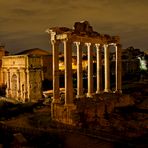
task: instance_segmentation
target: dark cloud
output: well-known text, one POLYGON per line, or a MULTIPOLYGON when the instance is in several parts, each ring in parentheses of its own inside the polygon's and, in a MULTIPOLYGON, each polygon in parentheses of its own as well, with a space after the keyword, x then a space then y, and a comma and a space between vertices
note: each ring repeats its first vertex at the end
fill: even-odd
POLYGON ((75 21, 88 20, 95 30, 101 33, 107 33, 113 35, 121 35, 121 42, 124 47, 133 46, 135 45, 144 49, 148 48, 146 42, 147 38, 148 26, 148 22, 147 18, 148 10, 147 8, 148 2, 147 0, 113 0, 101 0, 103 1, 95 0, 34 0, 14 0, 12 1, 0 1, 0 41, 4 41, 8 48, 10 49, 14 48, 21 49, 29 48, 35 46, 39 46, 46 49, 49 49, 49 45, 47 42, 48 38, 45 31, 48 27, 59 26, 64 26, 72 28, 75 21))

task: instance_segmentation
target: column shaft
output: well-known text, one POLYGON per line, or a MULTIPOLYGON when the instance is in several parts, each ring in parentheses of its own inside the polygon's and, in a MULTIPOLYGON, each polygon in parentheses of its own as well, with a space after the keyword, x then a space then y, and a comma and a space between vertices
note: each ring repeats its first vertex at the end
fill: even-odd
POLYGON ((96 72, 97 80, 97 88, 96 93, 100 93, 102 89, 102 55, 101 51, 100 44, 96 44, 96 49, 97 57, 96 62, 97 60, 97 74, 96 72))
POLYGON ((21 71, 17 70, 17 97, 20 98, 20 72, 21 71))
POLYGON ((83 78, 82 63, 82 47, 80 42, 75 42, 77 49, 77 98, 79 98, 83 97, 83 78))
POLYGON ((59 54, 58 43, 56 41, 52 41, 52 45, 53 59, 53 103, 58 103, 60 98, 59 95, 59 54))
POLYGON ((10 97, 10 72, 11 71, 7 70, 7 89, 6 94, 7 92, 6 96, 9 97, 10 97))
POLYGON ((122 90, 121 86, 122 88, 122 68, 121 53, 121 45, 117 45, 116 47, 115 45, 116 57, 116 69, 115 67, 116 73, 116 88, 115 92, 121 92, 122 90))
MULTIPOLYGON (((24 70, 25 76, 25 99, 24 97, 25 100, 23 101, 27 101, 28 99, 28 86, 27 85, 29 84, 28 81, 28 73, 27 69, 24 70)), ((31 85, 29 85, 29 86, 30 86, 31 85)))
POLYGON ((64 45, 64 55, 65 71, 65 105, 73 104, 73 85, 72 76, 73 78, 72 73, 72 51, 71 42, 67 40, 65 40, 63 41, 64 45))
POLYGON ((105 75, 105 87, 104 91, 106 92, 110 92, 110 58, 109 60, 110 57, 108 45, 104 45, 104 61, 105 75))
POLYGON ((93 51, 92 53, 91 43, 86 43, 88 51, 88 90, 87 97, 92 97, 93 93, 93 54, 92 56, 93 51))
POLYGON ((5 77, 5 72, 3 71, 2 75, 3 73, 3 81, 2 81, 5 86, 6 82, 5 77))

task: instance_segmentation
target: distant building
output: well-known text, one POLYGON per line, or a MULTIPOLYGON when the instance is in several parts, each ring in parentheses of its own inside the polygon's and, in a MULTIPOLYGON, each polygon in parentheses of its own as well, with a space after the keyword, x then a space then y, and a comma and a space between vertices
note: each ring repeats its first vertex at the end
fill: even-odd
POLYGON ((2 80, 3 82, 6 86, 6 97, 16 99, 22 102, 32 102, 37 101, 37 100, 42 98, 42 61, 40 56, 30 55, 16 55, 12 56, 3 56, 2 59, 2 80))
POLYGON ((0 87, 3 83, 2 82, 2 71, 1 73, 2 69, 1 71, 2 67, 2 57, 8 55, 10 53, 6 51, 5 50, 5 46, 1 44, 0 45, 0 87))
POLYGON ((52 81, 52 55, 47 51, 42 49, 36 48, 31 49, 25 50, 16 54, 17 55, 36 55, 41 57, 42 63, 43 72, 42 75, 42 80, 47 80, 52 81))

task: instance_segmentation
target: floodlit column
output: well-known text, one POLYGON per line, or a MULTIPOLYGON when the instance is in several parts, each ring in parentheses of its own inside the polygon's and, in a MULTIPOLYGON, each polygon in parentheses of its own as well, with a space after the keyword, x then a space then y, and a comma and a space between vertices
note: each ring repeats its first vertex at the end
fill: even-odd
POLYGON ((96 44, 96 49, 97 57, 96 62, 97 60, 97 75, 96 73, 97 77, 97 88, 96 93, 100 93, 102 89, 102 54, 101 56, 102 52, 101 54, 101 48, 100 44, 96 44))
POLYGON ((17 70, 17 89, 18 93, 17 91, 17 97, 20 98, 20 72, 21 71, 17 70))
POLYGON ((117 92, 121 93, 122 91, 122 67, 121 52, 121 44, 120 46, 119 44, 115 46, 116 56, 116 69, 115 67, 116 72, 115 70, 116 76, 116 87, 115 92, 117 92))
POLYGON ((52 47, 53 57, 53 103, 58 103, 60 98, 59 95, 59 56, 58 41, 57 43, 54 39, 51 43, 52 43, 52 47))
POLYGON ((65 40, 63 41, 64 45, 64 55, 65 71, 65 105, 68 105, 73 104, 73 88, 72 73, 72 51, 71 42, 67 40, 65 40))
POLYGON ((110 92, 110 58, 109 60, 110 56, 109 58, 110 55, 108 45, 104 45, 104 61, 105 75, 105 87, 104 91, 106 92, 110 92))
POLYGON ((8 73, 7 82, 7 87, 9 91, 10 89, 10 71, 8 69, 8 73))
POLYGON ((80 42, 75 42, 77 49, 77 98, 79 98, 83 97, 83 78, 82 63, 82 48, 80 47, 82 47, 80 42))
POLYGON ((7 92, 6 97, 10 97, 10 72, 7 68, 7 92))
POLYGON ((88 90, 87 97, 92 97, 93 93, 93 57, 92 52, 91 43, 86 43, 88 51, 88 90))
POLYGON ((28 86, 26 85, 30 84, 28 82, 29 75, 28 77, 28 69, 24 69, 25 77, 25 100, 23 101, 27 101, 28 99, 28 86))

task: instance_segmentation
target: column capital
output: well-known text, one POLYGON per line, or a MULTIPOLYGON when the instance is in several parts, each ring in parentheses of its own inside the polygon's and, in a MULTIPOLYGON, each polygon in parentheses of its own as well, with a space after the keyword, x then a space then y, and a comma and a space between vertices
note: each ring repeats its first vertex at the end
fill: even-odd
POLYGON ((104 44, 103 46, 104 48, 108 48, 109 45, 108 44, 104 44))
POLYGON ((96 48, 99 48, 101 44, 97 43, 96 45, 95 43, 96 48))
POLYGON ((114 46, 118 45, 115 43, 110 43, 109 45, 114 46))
POLYGON ((74 43, 77 47, 80 46, 81 42, 74 42, 74 43))
POLYGON ((73 43, 80 45, 81 43, 82 42, 76 41, 73 43))
POLYGON ((91 46, 91 43, 85 43, 86 46, 89 47, 91 46))

